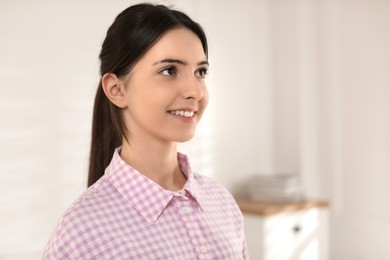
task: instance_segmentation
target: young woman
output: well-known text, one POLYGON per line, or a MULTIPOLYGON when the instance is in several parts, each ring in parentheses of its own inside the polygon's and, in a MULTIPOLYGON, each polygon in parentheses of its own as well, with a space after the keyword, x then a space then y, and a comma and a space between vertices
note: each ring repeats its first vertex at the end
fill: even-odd
POLYGON ((139 4, 128 8, 118 15, 108 31, 100 53, 101 67, 101 81, 97 91, 94 109, 88 188, 63 216, 51 236, 44 253, 44 259, 247 259, 242 215, 233 198, 223 187, 210 179, 192 172, 187 157, 176 150, 176 143, 191 139, 208 103, 208 92, 204 81, 209 66, 207 40, 201 27, 184 14, 161 5, 139 4))

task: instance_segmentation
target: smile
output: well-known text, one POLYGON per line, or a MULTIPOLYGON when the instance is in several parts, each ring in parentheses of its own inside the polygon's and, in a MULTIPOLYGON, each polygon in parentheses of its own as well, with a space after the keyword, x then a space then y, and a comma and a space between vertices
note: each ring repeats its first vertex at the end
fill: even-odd
POLYGON ((184 117, 189 118, 193 117, 195 114, 195 112, 193 111, 182 111, 176 110, 178 111, 169 111, 170 114, 184 117))

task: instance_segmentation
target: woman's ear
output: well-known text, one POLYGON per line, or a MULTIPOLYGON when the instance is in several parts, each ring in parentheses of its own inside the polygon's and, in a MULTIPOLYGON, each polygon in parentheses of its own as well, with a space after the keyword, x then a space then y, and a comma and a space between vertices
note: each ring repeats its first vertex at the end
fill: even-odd
POLYGON ((124 92, 124 85, 123 81, 118 78, 114 73, 107 73, 103 75, 102 80, 102 84, 103 90, 108 99, 115 105, 121 108, 125 108, 127 106, 126 103, 124 92))

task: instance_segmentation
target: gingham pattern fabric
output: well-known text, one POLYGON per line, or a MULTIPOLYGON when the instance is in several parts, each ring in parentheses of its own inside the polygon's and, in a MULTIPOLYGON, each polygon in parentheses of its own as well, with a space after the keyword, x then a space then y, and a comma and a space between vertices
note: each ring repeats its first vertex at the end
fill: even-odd
POLYGON ((243 217, 235 201, 225 188, 208 178, 191 172, 191 168, 185 155, 178 154, 179 165, 188 179, 182 190, 175 192, 165 190, 130 166, 121 159, 119 147, 115 152, 112 160, 103 177, 83 193, 79 199, 74 202, 61 218, 45 249, 44 259, 247 259, 246 245, 243 230, 243 217))

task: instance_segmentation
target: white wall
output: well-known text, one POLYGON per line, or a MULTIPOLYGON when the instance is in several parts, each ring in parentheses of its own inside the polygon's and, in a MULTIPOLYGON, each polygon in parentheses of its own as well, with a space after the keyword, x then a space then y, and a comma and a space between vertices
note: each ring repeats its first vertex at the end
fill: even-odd
MULTIPOLYGON (((192 158, 195 170, 217 179, 233 191, 237 182, 254 173, 296 172, 303 175, 307 196, 330 199, 331 204, 331 259, 388 259, 390 254, 386 241, 390 241, 390 191, 388 187, 390 183, 390 137, 390 75, 390 2, 381 0, 283 0, 279 1, 269 0, 173 0, 157 2, 172 4, 185 11, 204 26, 210 43, 210 74, 208 81, 211 98, 209 109, 194 140, 182 147, 192 158)), ((105 32, 117 13, 135 1, 20 1, 2 0, 0 4, 0 77, 1 81, 0 112, 0 259, 40 259, 42 248, 60 215, 85 187, 92 105, 98 79, 98 54, 105 32)))
POLYGON ((86 171, 93 97, 98 80, 98 67, 97 56, 105 28, 112 20, 114 15, 123 7, 124 3, 108 8, 102 4, 95 10, 91 1, 82 3, 59 1, 0 1, 0 77, 1 81, 0 110, 1 125, 0 132, 0 179, 1 200, 0 259, 11 257, 29 259, 40 259, 42 248, 60 215, 68 204, 82 191, 86 184, 86 171))
MULTIPOLYGON (((332 92, 337 105, 332 122, 334 132, 330 136, 334 146, 328 146, 324 142, 323 149, 328 149, 328 155, 334 166, 327 188, 332 197, 334 206, 332 230, 334 234, 333 247, 339 259, 385 259, 390 258, 390 249, 386 241, 390 241, 390 135, 390 30, 390 1, 359 1, 355 3, 348 1, 343 1, 337 5, 335 18, 334 31, 336 41, 333 48, 337 58, 332 60, 328 59, 330 67, 336 66, 339 70, 323 76, 332 75, 336 76, 332 92)), ((328 90, 324 84, 322 88, 326 94, 328 90)), ((325 171, 322 179, 326 179, 325 171)))
POLYGON ((307 196, 329 198, 331 205, 331 259, 390 259, 390 249, 386 241, 390 241, 390 188, 390 139, 389 135, 390 127, 390 1, 352 1, 344 0, 320 1, 300 0, 298 1, 270 1, 271 30, 274 34, 270 37, 276 42, 272 45, 274 57, 271 64, 276 65, 274 86, 274 133, 275 137, 274 156, 275 169, 298 171, 304 179, 307 196))

